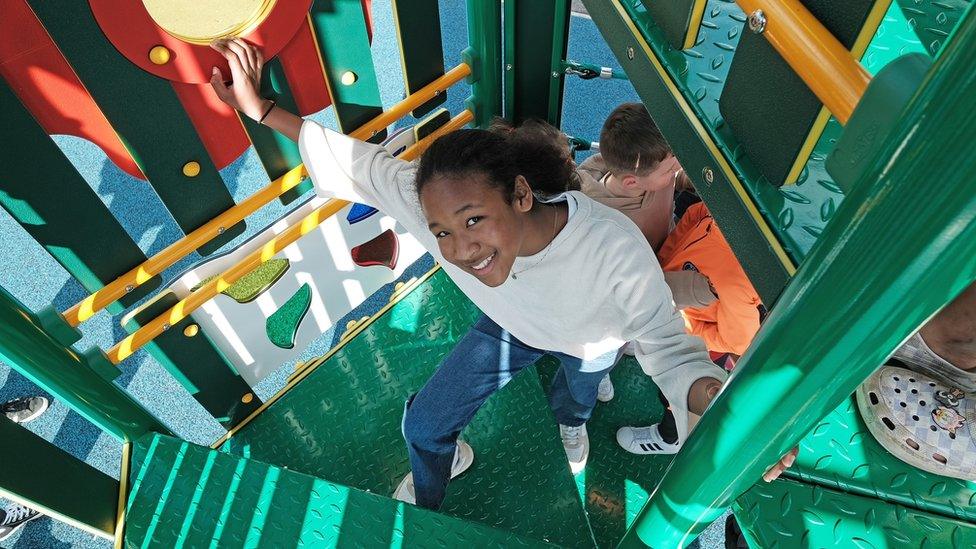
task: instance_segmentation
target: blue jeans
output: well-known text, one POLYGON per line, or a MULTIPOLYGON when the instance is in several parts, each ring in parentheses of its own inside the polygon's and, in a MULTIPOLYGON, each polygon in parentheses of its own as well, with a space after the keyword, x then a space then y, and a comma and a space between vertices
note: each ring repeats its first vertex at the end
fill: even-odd
POLYGON ((486 316, 482 316, 442 362, 427 383, 406 404, 402 428, 413 474, 417 505, 431 509, 438 509, 444 497, 450 474, 458 436, 489 396, 509 382, 519 372, 548 353, 561 361, 550 390, 549 402, 557 421, 562 425, 576 426, 584 424, 589 418, 594 407, 599 383, 614 365, 615 351, 587 361, 561 353, 546 351, 527 346, 507 332, 486 316))

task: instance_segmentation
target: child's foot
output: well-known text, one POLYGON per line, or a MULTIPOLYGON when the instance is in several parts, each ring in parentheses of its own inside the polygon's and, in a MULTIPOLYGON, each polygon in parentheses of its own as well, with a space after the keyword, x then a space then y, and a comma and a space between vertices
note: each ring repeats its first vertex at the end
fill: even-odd
POLYGON ((672 443, 665 442, 658 429, 658 424, 646 427, 632 427, 628 426, 622 427, 617 431, 616 437, 618 444, 630 453, 645 455, 650 454, 676 454, 681 447, 680 443, 676 441, 672 443))
POLYGON ((49 401, 44 397, 38 396, 36 397, 23 397, 11 400, 0 405, 0 410, 9 419, 15 423, 26 423, 36 419, 46 411, 49 405, 49 401))
POLYGON ((561 439, 570 464, 571 470, 574 475, 578 473, 584 469, 588 458, 589 446, 588 437, 585 424, 578 426, 569 426, 560 424, 559 426, 561 439))
MULTIPOLYGON (((470 468, 473 463, 474 454, 471 446, 462 440, 458 440, 451 471, 451 479, 460 475, 470 468)), ((397 500, 416 505, 416 497, 412 473, 408 473, 400 483, 394 493, 392 497, 397 500)))
POLYGON ((916 332, 900 347, 895 351, 893 358, 902 362, 914 370, 930 375, 938 380, 958 387, 967 392, 976 393, 976 373, 964 371, 936 354, 923 340, 919 332, 916 332))
POLYGON ((30 508, 17 504, 12 504, 3 510, 3 516, 0 522, 0 541, 4 541, 11 536, 26 523, 42 516, 39 512, 30 508))
POLYGON ((608 402, 612 400, 614 396, 614 387, 608 373, 601 380, 598 387, 597 400, 601 402, 608 402))

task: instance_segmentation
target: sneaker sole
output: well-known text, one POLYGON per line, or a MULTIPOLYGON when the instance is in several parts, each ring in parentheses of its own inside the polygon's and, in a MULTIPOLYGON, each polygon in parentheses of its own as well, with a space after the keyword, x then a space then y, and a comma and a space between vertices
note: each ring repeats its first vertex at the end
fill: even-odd
MULTIPOLYGON (((459 464, 456 469, 452 468, 451 477, 452 480, 467 471, 473 465, 474 455, 473 448, 465 442, 460 440, 457 442, 458 450, 458 454, 460 458, 459 464)), ((411 499, 407 486, 412 483, 412 473, 408 473, 401 481, 394 492, 392 498, 404 502, 415 504, 415 497, 411 499)))

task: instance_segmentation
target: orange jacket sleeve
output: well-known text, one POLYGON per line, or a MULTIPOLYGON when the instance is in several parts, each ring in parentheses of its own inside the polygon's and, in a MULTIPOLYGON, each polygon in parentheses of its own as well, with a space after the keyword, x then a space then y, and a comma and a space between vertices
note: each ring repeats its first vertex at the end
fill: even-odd
POLYGON ((710 351, 721 352, 729 352, 739 355, 743 354, 750 344, 760 326, 757 305, 751 300, 737 299, 732 294, 724 298, 721 294, 715 305, 717 307, 716 322, 709 322, 687 317, 686 322, 689 332, 704 339, 707 347, 710 351))

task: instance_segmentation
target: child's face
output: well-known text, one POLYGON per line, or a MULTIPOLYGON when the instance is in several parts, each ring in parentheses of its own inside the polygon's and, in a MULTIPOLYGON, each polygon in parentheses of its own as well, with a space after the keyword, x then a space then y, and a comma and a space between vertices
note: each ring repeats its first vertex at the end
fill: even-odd
POLYGON ((506 201, 502 191, 486 182, 482 176, 472 180, 460 180, 438 177, 426 184, 421 194, 421 203, 431 231, 437 239, 440 252, 446 260, 476 277, 484 284, 495 288, 505 282, 518 255, 525 237, 526 217, 532 206, 532 194, 523 178, 519 177, 514 200, 510 203, 506 201))

